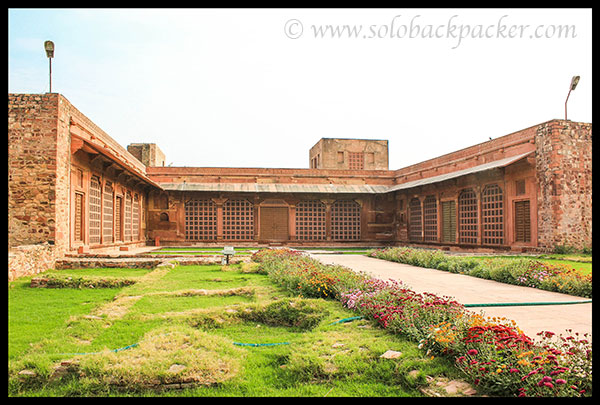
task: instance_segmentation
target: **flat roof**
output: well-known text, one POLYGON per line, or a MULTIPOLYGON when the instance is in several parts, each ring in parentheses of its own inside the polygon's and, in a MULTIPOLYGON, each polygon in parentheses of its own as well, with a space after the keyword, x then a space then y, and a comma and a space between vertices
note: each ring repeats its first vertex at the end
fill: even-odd
POLYGON ((179 183, 159 183, 162 188, 170 191, 225 192, 258 193, 292 193, 369 194, 387 193, 440 182, 475 173, 507 166, 530 155, 533 151, 487 163, 470 168, 432 177, 416 180, 393 186, 377 185, 311 184, 267 183, 189 183, 185 182, 179 183))
POLYGON ((235 192, 262 193, 328 193, 337 194, 341 193, 358 194, 365 194, 382 193, 388 191, 388 186, 382 185, 350 185, 328 184, 296 184, 274 183, 187 183, 159 183, 164 190, 174 191, 235 192))

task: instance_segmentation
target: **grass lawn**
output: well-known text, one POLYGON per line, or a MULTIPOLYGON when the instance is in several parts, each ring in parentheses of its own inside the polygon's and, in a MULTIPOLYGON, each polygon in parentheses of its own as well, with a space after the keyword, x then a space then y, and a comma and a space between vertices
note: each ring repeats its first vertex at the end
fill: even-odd
POLYGON ((528 257, 546 263, 556 265, 565 265, 579 271, 584 275, 592 274, 592 262, 591 255, 582 256, 564 255, 554 255, 543 255, 538 257, 530 256, 471 256, 474 258, 479 259, 502 258, 518 259, 524 257, 528 257))
POLYGON ((294 297, 271 283, 268 276, 251 271, 247 265, 220 266, 219 265, 160 267, 153 270, 109 269, 62 270, 48 273, 76 277, 120 277, 137 280, 136 284, 124 288, 98 289, 46 289, 29 287, 30 276, 9 283, 9 396, 380 396, 425 396, 420 389, 437 390, 436 381, 458 378, 458 371, 448 359, 427 356, 413 343, 388 333, 367 320, 333 324, 337 320, 354 316, 337 301, 294 297), (238 346, 233 343, 289 343, 264 347, 238 346), (399 358, 387 359, 379 357, 389 349, 403 353, 399 358), (73 363, 62 363, 69 371, 61 374, 56 367, 67 359, 73 363), (129 349, 111 351, 133 345, 129 349))
MULTIPOLYGON (((223 250, 223 247, 163 247, 158 250, 152 251, 145 254, 149 255, 220 255, 223 250)), ((235 248, 235 254, 239 256, 244 256, 251 255, 258 248, 235 248)))
MULTIPOLYGON (((164 247, 157 250, 146 253, 148 255, 220 255, 223 250, 222 247, 164 247)), ((340 254, 355 254, 362 255, 366 254, 371 250, 370 248, 352 247, 328 248, 300 248, 302 247, 293 249, 309 252, 314 251, 322 251, 340 254)), ((241 256, 247 256, 258 250, 258 248, 244 247, 235 248, 236 255, 241 256)))

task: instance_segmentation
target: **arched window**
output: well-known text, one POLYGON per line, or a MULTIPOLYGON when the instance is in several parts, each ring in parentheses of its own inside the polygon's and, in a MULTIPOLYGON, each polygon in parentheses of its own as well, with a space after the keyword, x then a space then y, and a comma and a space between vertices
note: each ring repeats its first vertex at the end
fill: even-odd
POLYGON ((113 187, 111 181, 106 181, 104 188, 103 199, 103 243, 113 243, 113 187))
POLYGON ((424 241, 437 241, 438 233, 437 210, 437 201, 435 196, 431 195, 425 198, 423 205, 424 241))
POLYGON ((476 244, 478 235, 477 228, 478 224, 477 217, 477 198, 475 192, 471 189, 466 189, 461 191, 458 200, 459 228, 459 243, 476 244))
POLYGON ((139 240, 140 234, 140 220, 139 211, 140 213, 139 204, 139 197, 137 193, 133 194, 132 210, 132 240, 139 240))
POLYGON ((331 209, 331 235, 333 240, 341 240, 345 241, 356 240, 360 240, 361 236, 361 208, 359 204, 352 200, 338 200, 333 203, 331 209))
POLYGON ((422 224, 422 210, 421 203, 419 199, 415 197, 409 201, 409 239, 413 241, 423 241, 422 224))
POLYGON ((89 196, 89 208, 88 212, 89 216, 89 240, 90 244, 99 244, 101 241, 101 229, 102 217, 101 204, 102 198, 101 185, 98 177, 92 176, 90 181, 89 196))
POLYGON ((326 235, 325 214, 326 210, 325 205, 320 201, 314 200, 312 201, 301 201, 296 206, 296 234, 297 240, 326 240, 326 235))
POLYGON ((223 238, 226 240, 252 240, 254 237, 254 208, 252 203, 244 199, 240 199, 236 200, 228 200, 223 205, 223 238))
POLYGON ((211 199, 204 199, 200 200, 192 200, 185 203, 185 236, 186 240, 212 240, 216 239, 217 223, 216 205, 211 199))
POLYGON ((488 245, 500 245, 504 243, 504 227, 503 194, 502 189, 497 184, 485 186, 481 196, 482 216, 482 243, 488 245))
POLYGON ((125 241, 131 241, 132 239, 132 195, 128 190, 125 197, 124 220, 124 226, 123 230, 124 236, 125 241))

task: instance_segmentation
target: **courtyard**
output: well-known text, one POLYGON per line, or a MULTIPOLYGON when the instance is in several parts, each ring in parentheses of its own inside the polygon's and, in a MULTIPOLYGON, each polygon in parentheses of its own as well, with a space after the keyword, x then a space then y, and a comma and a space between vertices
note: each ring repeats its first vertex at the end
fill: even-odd
MULTIPOLYGON (((323 275, 315 275, 298 296, 261 266, 258 252, 285 252, 289 249, 236 250, 236 260, 229 265, 221 265, 222 256, 217 252, 203 248, 166 248, 147 247, 125 253, 114 249, 95 254, 95 260, 131 260, 157 252, 177 252, 178 256, 160 255, 161 264, 151 268, 76 268, 50 271, 9 283, 9 395, 80 396, 94 395, 139 396, 431 396, 513 395, 479 388, 455 367, 452 356, 427 353, 414 338, 385 330, 380 323, 366 316, 361 317, 333 297, 335 283, 327 284, 323 275), (31 288, 39 277, 56 288, 31 288), (194 258, 204 260, 205 264, 188 264, 194 258), (319 292, 309 289, 318 285, 319 292)), ((368 257, 365 253, 371 249, 340 249, 330 248, 296 253, 327 268, 353 269, 352 274, 368 274, 380 280, 394 279, 415 292, 450 298, 464 304, 487 302, 583 302, 584 298, 518 286, 368 257)), ((469 308, 483 318, 515 322, 519 329, 536 341, 539 331, 566 332, 591 339, 591 303, 580 304, 513 307, 469 308)), ((303 281, 293 278, 299 289, 303 281)))

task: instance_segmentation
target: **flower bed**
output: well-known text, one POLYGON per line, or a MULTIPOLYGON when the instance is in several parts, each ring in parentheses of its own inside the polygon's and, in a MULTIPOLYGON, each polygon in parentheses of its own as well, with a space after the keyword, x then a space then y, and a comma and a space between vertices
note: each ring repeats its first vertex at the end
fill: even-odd
POLYGON ((493 258, 487 259, 477 259, 466 257, 449 256, 438 250, 427 250, 401 247, 374 250, 368 256, 381 259, 423 267, 463 274, 510 284, 532 287, 550 291, 585 297, 592 298, 592 275, 583 275, 576 270, 564 265, 551 265, 538 260, 528 258, 514 259, 493 258))
MULTIPOLYGON (((565 337, 549 332, 541 332, 542 342, 535 342, 521 331, 514 322, 504 319, 486 318, 468 311, 460 304, 448 298, 426 293, 417 293, 407 288, 400 282, 375 279, 363 273, 357 273, 342 266, 325 265, 318 261, 288 249, 259 250, 252 259, 260 263, 260 267, 274 282, 299 295, 310 297, 340 300, 343 305, 368 319, 372 319, 387 330, 409 338, 418 343, 420 348, 432 355, 449 356, 455 360, 457 366, 483 393, 502 396, 520 396, 565 397, 592 396, 592 358, 591 343, 577 334, 565 337)), ((419 253, 418 261, 434 262, 442 258, 438 252, 430 256, 419 253)))

